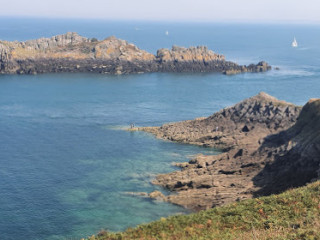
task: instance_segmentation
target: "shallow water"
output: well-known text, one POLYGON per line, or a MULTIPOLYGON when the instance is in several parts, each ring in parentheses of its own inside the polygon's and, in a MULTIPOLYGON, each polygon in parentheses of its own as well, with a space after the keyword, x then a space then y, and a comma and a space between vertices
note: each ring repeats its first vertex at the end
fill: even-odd
POLYGON ((90 74, 50 74, 31 76, 0 75, 0 230, 2 239, 56 239, 85 237, 104 229, 115 231, 170 215, 185 213, 180 207, 126 194, 128 192, 149 192, 158 188, 149 183, 156 174, 173 171, 172 162, 185 161, 196 153, 215 154, 215 150, 158 140, 146 133, 124 131, 132 122, 139 126, 152 126, 209 115, 222 108, 263 91, 287 101, 302 105, 310 98, 320 96, 320 79, 320 26, 276 26, 203 24, 133 23, 118 22, 34 20, 5 19, 7 24, 0 26, 0 39, 22 40, 72 31, 76 31, 86 36, 102 38, 113 35, 126 39, 153 53, 159 48, 176 44, 185 46, 203 44, 242 64, 266 60, 272 65, 280 66, 280 70, 259 74, 244 74, 233 76, 226 76, 218 74, 173 74, 159 73, 117 76, 90 74), (295 35, 301 47, 295 49, 289 47, 295 35), (169 37, 164 34, 168 29, 169 37))

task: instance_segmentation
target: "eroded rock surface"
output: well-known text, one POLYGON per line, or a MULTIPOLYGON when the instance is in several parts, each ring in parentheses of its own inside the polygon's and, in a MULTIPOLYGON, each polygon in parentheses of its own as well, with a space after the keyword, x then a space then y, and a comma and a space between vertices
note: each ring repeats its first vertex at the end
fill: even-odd
POLYGON ((56 36, 49 38, 43 38, 21 42, 0 41, 0 73, 34 74, 38 73, 55 72, 92 72, 117 74, 151 72, 222 72, 226 74, 232 74, 244 72, 257 72, 270 70, 271 68, 268 64, 263 62, 246 66, 242 66, 232 62, 226 61, 223 55, 217 54, 203 46, 186 48, 174 46, 172 50, 164 49, 158 50, 157 56, 140 49, 133 44, 115 37, 110 37, 100 41, 96 39, 91 39, 83 37, 76 33, 69 32, 65 34, 56 36))
POLYGON ((153 183, 164 187, 175 193, 166 197, 166 201, 181 205, 187 208, 195 210, 205 209, 243 199, 279 192, 291 187, 300 186, 319 177, 320 167, 320 100, 314 100, 306 104, 304 108, 279 100, 264 93, 260 93, 233 106, 222 110, 207 118, 168 124, 158 127, 152 127, 139 129, 155 134, 159 138, 169 140, 218 148, 224 150, 221 154, 213 156, 200 155, 186 163, 177 164, 182 170, 166 174, 158 175, 153 183))

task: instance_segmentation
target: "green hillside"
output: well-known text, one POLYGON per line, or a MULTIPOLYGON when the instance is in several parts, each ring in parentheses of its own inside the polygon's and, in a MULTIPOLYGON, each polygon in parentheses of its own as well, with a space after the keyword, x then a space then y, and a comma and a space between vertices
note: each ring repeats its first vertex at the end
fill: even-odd
POLYGON ((110 233, 106 231, 102 231, 96 236, 89 237, 90 240, 133 239, 189 239, 298 239, 320 239, 320 181, 319 181, 300 188, 289 190, 281 194, 247 200, 224 206, 184 216, 174 216, 167 218, 163 218, 158 221, 128 229, 124 232, 116 233, 110 233))

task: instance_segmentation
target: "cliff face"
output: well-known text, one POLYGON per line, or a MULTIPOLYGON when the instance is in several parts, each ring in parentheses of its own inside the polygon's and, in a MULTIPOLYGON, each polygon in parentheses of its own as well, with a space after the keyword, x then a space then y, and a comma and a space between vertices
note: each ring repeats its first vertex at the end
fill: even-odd
POLYGON ((302 108, 276 99, 264 93, 255 96, 245 100, 232 107, 224 109, 207 118, 164 125, 160 127, 142 128, 141 130, 151 132, 159 138, 205 146, 212 146, 222 149, 223 153, 213 156, 200 155, 186 163, 177 164, 182 170, 171 173, 160 175, 154 180, 154 184, 159 185, 178 193, 164 197, 164 200, 196 210, 209 208, 217 205, 221 205, 238 200, 279 192, 289 188, 303 185, 320 176, 320 100, 312 100, 302 108))
POLYGON ((35 40, 31 40, 24 42, 16 42, 0 41, 0 73, 18 73, 20 74, 54 72, 93 72, 118 74, 127 73, 152 72, 221 72, 228 74, 244 72, 253 72, 266 71, 272 68, 265 63, 262 68, 260 63, 256 65, 241 66, 234 63, 225 61, 224 56, 215 53, 205 47, 195 47, 185 48, 173 46, 172 50, 164 49, 159 49, 156 56, 141 49, 126 41, 111 37, 101 41, 94 39, 89 39, 81 36, 76 33, 69 33, 48 38, 42 38, 35 40))
POLYGON ((260 190, 256 193, 262 195, 280 192, 290 187, 297 187, 320 177, 320 99, 312 99, 304 106, 299 116, 296 124, 287 130, 267 137, 259 149, 256 154, 257 155, 268 160, 268 164, 254 179, 256 185, 260 187, 260 190))

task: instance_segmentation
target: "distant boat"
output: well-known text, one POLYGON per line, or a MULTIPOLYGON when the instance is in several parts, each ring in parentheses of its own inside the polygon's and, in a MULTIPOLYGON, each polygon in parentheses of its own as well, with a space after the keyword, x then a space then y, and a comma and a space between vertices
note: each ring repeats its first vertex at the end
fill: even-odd
POLYGON ((292 43, 292 47, 298 47, 298 44, 295 37, 294 38, 294 39, 292 43))
POLYGON ((167 35, 169 35, 169 32, 167 31, 164 33, 167 35))

